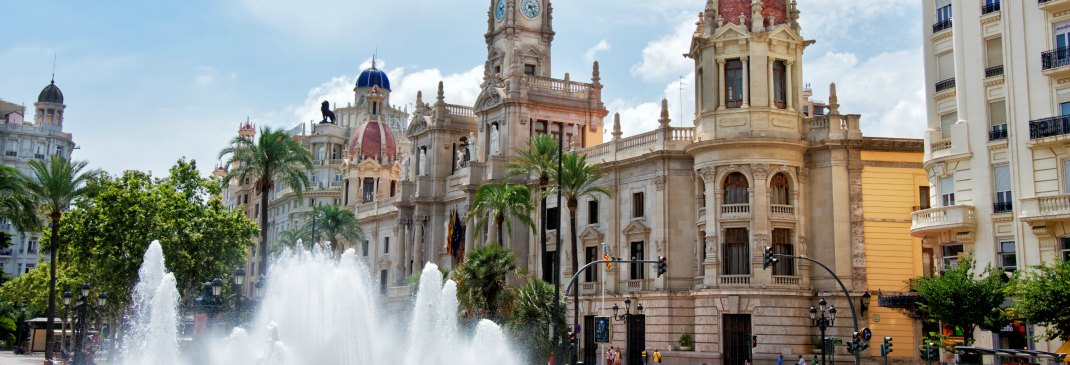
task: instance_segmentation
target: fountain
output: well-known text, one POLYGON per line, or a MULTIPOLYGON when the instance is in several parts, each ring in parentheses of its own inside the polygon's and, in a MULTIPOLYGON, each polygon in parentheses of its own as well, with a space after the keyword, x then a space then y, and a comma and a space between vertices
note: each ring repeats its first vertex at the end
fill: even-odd
MULTIPOLYGON (((337 257, 319 247, 310 251, 286 251, 274 264, 264 297, 249 328, 235 328, 225 337, 208 341, 203 358, 196 362, 209 364, 290 365, 337 364, 341 365, 390 364, 422 365, 433 364, 513 365, 520 363, 499 327, 489 320, 478 323, 470 339, 459 326, 457 315, 456 283, 444 281, 436 265, 428 263, 423 271, 407 329, 399 323, 405 319, 389 313, 399 312, 394 308, 383 308, 379 302, 378 287, 373 284, 367 269, 352 249, 337 257)), ((162 252, 155 241, 146 254, 133 300, 134 323, 138 324, 123 341, 129 355, 120 363, 129 365, 142 364, 184 365, 178 354, 176 332, 177 294, 173 275, 165 272, 162 252)))

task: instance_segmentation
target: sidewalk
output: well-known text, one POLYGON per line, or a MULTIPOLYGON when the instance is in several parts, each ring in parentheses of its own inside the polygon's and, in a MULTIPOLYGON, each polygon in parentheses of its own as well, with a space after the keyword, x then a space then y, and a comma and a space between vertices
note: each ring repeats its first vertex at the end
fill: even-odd
POLYGON ((2 351, 0 354, 0 365, 42 365, 44 361, 44 353, 37 353, 33 355, 16 355, 11 351, 2 351))

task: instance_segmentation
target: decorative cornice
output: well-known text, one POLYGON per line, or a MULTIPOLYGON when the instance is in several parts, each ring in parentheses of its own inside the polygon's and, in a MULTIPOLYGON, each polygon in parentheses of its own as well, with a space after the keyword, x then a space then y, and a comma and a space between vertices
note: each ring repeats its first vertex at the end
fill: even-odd
POLYGON ((933 35, 931 38, 934 43, 950 38, 953 36, 953 30, 949 29, 948 30, 942 31, 938 33, 933 35))
POLYGON ((903 152, 924 152, 924 141, 921 139, 895 138, 871 137, 864 137, 862 145, 863 150, 872 151, 903 152))
POLYGON ((1003 85, 1005 83, 1005 79, 1004 75, 1000 75, 990 78, 986 79, 984 82, 984 86, 986 87, 990 87, 999 85, 1003 85))
POLYGON ((957 91, 956 88, 953 88, 948 90, 936 93, 934 97, 935 101, 940 101, 946 99, 955 97, 957 95, 957 91))
POLYGON ((987 146, 987 149, 991 151, 993 150, 1006 149, 1008 146, 1008 142, 1007 140, 1003 140, 1001 141, 989 142, 987 146))
POLYGON ((982 16, 980 20, 981 24, 989 24, 999 22, 1001 19, 1001 11, 996 11, 982 16))

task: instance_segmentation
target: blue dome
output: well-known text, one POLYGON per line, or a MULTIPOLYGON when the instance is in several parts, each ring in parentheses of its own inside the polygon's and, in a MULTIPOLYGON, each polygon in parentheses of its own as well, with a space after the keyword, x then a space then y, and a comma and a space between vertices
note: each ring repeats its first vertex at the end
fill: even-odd
POLYGON ((378 69, 374 67, 365 70, 360 74, 356 83, 356 88, 363 88, 376 86, 386 90, 391 90, 390 83, 387 74, 383 71, 378 69))

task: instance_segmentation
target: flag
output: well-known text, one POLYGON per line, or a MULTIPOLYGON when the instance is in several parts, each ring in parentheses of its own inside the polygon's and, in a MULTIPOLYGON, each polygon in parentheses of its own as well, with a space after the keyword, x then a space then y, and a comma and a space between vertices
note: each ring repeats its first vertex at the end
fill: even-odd
MULTIPOLYGON (((608 261, 611 259, 611 258, 608 251, 608 246, 604 245, 603 246, 603 251, 604 253, 602 259, 608 261)), ((606 270, 611 269, 612 265, 610 262, 606 262, 606 270)))
POLYGON ((453 216, 454 217, 453 222, 452 237, 451 242, 453 247, 452 251, 455 257, 459 257, 463 259, 465 252, 465 248, 464 248, 466 228, 464 225, 459 213, 455 209, 453 216))
POLYGON ((444 249, 447 254, 452 254, 452 246, 450 242, 452 238, 453 222, 453 211, 451 210, 448 217, 444 223, 445 232, 444 236, 444 249))

